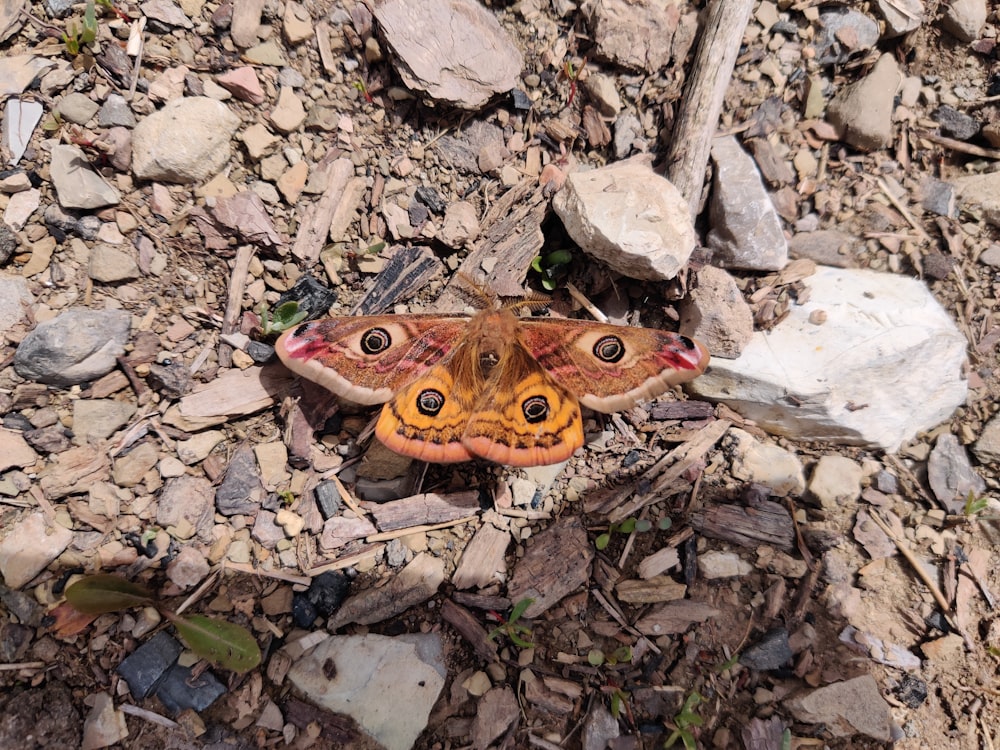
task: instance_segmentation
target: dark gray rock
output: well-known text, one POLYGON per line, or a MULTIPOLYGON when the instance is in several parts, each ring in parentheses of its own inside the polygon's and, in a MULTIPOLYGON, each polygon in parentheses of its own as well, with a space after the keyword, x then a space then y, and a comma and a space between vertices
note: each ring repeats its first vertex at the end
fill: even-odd
POLYGON ((14 368, 20 376, 33 381, 47 384, 68 386, 95 379, 106 374, 115 367, 117 357, 123 355, 132 319, 128 312, 117 310, 93 310, 77 309, 64 312, 55 318, 40 324, 24 338, 17 350, 14 360, 14 368))
POLYGON ((121 662, 117 669, 118 674, 126 681, 133 698, 144 699, 154 691, 166 672, 176 661, 182 650, 181 644, 164 630, 159 633, 138 648, 121 662))

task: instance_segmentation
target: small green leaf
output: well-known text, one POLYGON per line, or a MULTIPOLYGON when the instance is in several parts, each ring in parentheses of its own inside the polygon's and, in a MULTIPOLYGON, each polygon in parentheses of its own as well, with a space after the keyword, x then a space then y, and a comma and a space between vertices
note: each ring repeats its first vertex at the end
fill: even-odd
POLYGON ((261 324, 265 334, 279 333, 293 327, 302 321, 308 316, 308 312, 300 308, 298 302, 292 301, 288 301, 278 306, 274 311, 270 321, 265 316, 261 324))
POLYGON ((620 523, 617 530, 624 534, 629 534, 633 532, 636 528, 636 518, 628 518, 620 523))
POLYGON ((199 615, 179 616, 165 613, 174 625, 189 648, 197 655, 214 665, 240 673, 246 672, 258 666, 261 661, 261 653, 257 642, 248 630, 236 624, 199 615))
POLYGON ((622 663, 631 662, 632 658, 632 651, 630 647, 626 645, 624 645, 617 648, 613 653, 616 663, 622 663))
POLYGON ((508 619, 508 623, 512 625, 517 622, 524 613, 535 601, 533 598, 526 598, 517 602, 511 611, 511 613, 508 619))
POLYGON ((560 249, 548 254, 545 258, 545 266, 551 267, 568 265, 572 260, 572 252, 566 249, 560 249))
POLYGON ((660 518, 657 525, 659 530, 668 530, 672 525, 672 518, 665 516, 660 518))
POLYGON ((595 544, 598 550, 602 550, 606 549, 610 541, 610 533, 603 533, 597 537, 595 544))
POLYGON ((644 532, 649 531, 652 527, 652 522, 646 519, 640 519, 635 522, 634 527, 637 532, 644 532))
POLYGON ((66 599, 73 608, 85 614, 103 614, 146 605, 153 600, 153 594, 146 588, 121 577, 109 574, 98 574, 83 578, 70 585, 65 592, 66 599))
POLYGON ((602 665, 605 661, 605 657, 602 650, 596 648, 589 651, 587 657, 588 663, 592 666, 597 667, 602 665))
POLYGON ((542 255, 536 255, 533 259, 530 265, 531 269, 538 273, 542 273, 543 271, 541 263, 542 263, 542 255))

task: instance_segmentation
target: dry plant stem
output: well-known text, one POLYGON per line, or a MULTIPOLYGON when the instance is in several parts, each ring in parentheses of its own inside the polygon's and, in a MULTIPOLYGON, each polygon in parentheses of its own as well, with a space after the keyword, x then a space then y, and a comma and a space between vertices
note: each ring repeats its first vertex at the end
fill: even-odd
MULTIPOLYGON (((339 570, 357 565, 376 558, 385 545, 380 543, 369 546, 352 554, 306 571, 307 577, 305 581, 307 585, 311 582, 311 578, 319 575, 325 572, 339 570)), ((230 568, 239 569, 235 564, 229 564, 230 568)), ((256 573, 257 571, 251 569, 246 572, 256 573)), ((269 575, 265 571, 261 574, 269 575)))
POLYGON ((578 302, 582 307, 588 311, 595 320, 604 323, 608 323, 609 321, 606 315, 595 305, 574 285, 567 281, 566 288, 572 298, 578 302))
POLYGON ((951 614, 951 608, 946 598, 937 585, 927 574, 904 540, 899 539, 893 532, 887 523, 873 510, 869 515, 883 531, 893 542, 916 574, 928 588, 944 615, 957 633, 961 634, 968 650, 973 651, 976 646, 966 632, 958 626, 951 614))
POLYGON ((667 177, 687 200, 692 217, 698 214, 704 177, 712 140, 715 135, 726 90, 730 81, 744 32, 754 3, 750 0, 714 0, 708 11, 708 15, 692 68, 692 73, 681 100, 681 107, 672 135, 670 148, 667 154, 667 177))
POLYGON ((930 243, 932 240, 925 230, 918 224, 906 206, 893 196, 887 184, 883 178, 878 178, 877 183, 880 189, 893 206, 901 213, 906 220, 918 233, 923 241, 930 243))
POLYGON ((309 586, 312 581, 311 576, 316 574, 311 571, 309 576, 299 576, 286 573, 279 571, 273 571, 256 568, 252 565, 247 563, 241 563, 227 562, 225 566, 225 570, 233 570, 239 572, 257 576, 271 578, 294 584, 309 586))
POLYGON ((200 586, 185 599, 183 603, 175 609, 175 614, 180 615, 192 604, 199 600, 205 592, 214 586, 219 576, 219 570, 217 569, 202 582, 200 586))
POLYGON ((45 662, 22 662, 18 663, 12 663, 0 664, 0 672, 7 671, 18 671, 24 669, 42 669, 47 666, 45 662))
MULTIPOLYGON (((222 334, 230 334, 238 330, 238 322, 241 314, 243 297, 249 275, 249 266, 255 252, 253 245, 240 245, 237 251, 228 287, 227 301, 222 323, 222 334)), ((219 344, 219 359, 221 367, 229 367, 232 363, 232 348, 226 344, 219 344)))
POLYGON ((432 531, 464 524, 474 521, 478 518, 478 515, 471 515, 462 518, 437 524, 422 525, 404 528, 391 531, 374 534, 366 537, 366 541, 370 543, 387 541, 417 533, 432 531))
POLYGON ((939 135, 928 131, 915 131, 916 136, 927 140, 955 151, 985 158, 994 159, 1000 159, 1000 150, 984 148, 958 140, 939 135))
POLYGON ((166 717, 156 713, 128 703, 121 703, 119 707, 123 713, 132 715, 158 725, 173 729, 179 729, 180 725, 166 717))

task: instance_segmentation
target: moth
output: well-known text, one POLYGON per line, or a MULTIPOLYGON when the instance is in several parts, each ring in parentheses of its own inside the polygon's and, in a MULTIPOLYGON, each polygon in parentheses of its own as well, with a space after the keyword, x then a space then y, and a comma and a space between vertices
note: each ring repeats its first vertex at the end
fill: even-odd
POLYGON ((289 369, 346 399, 364 405, 384 404, 375 428, 375 436, 394 452, 425 461, 443 463, 466 461, 476 457, 511 466, 546 465, 567 460, 584 442, 581 405, 605 414, 625 409, 703 373, 710 355, 702 343, 672 332, 567 319, 519 317, 508 307, 466 315, 419 314, 329 318, 303 323, 283 333, 275 345, 278 356, 289 369))

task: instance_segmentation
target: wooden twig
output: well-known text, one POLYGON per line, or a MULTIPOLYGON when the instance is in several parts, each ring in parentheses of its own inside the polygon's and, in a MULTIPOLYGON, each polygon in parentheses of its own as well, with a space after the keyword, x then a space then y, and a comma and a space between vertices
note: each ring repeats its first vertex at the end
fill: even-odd
POLYGON ((374 534, 366 537, 366 543, 383 542, 417 533, 432 531, 464 524, 478 519, 478 515, 471 515, 461 518, 436 524, 421 525, 374 534))
POLYGON ((687 200, 692 217, 698 216, 705 173, 712 140, 715 135, 725 93, 730 81, 743 36, 753 5, 753 0, 715 0, 709 8, 707 18, 694 62, 690 79, 685 89, 667 156, 666 176, 687 200))
POLYGON ((958 140, 939 135, 929 131, 914 131, 917 136, 938 144, 955 151, 985 158, 994 159, 1000 159, 1000 150, 994 149, 988 149, 958 140))
POLYGON ((909 563, 914 571, 927 587, 944 613, 949 613, 952 607, 931 577, 924 571, 923 567, 903 540, 899 539, 887 524, 874 509, 868 515, 894 543, 901 554, 909 563))
POLYGON ((914 218, 906 206, 893 195, 884 179, 880 177, 876 180, 880 189, 889 201, 900 213, 904 218, 918 233, 924 242, 931 242, 930 236, 914 218))

